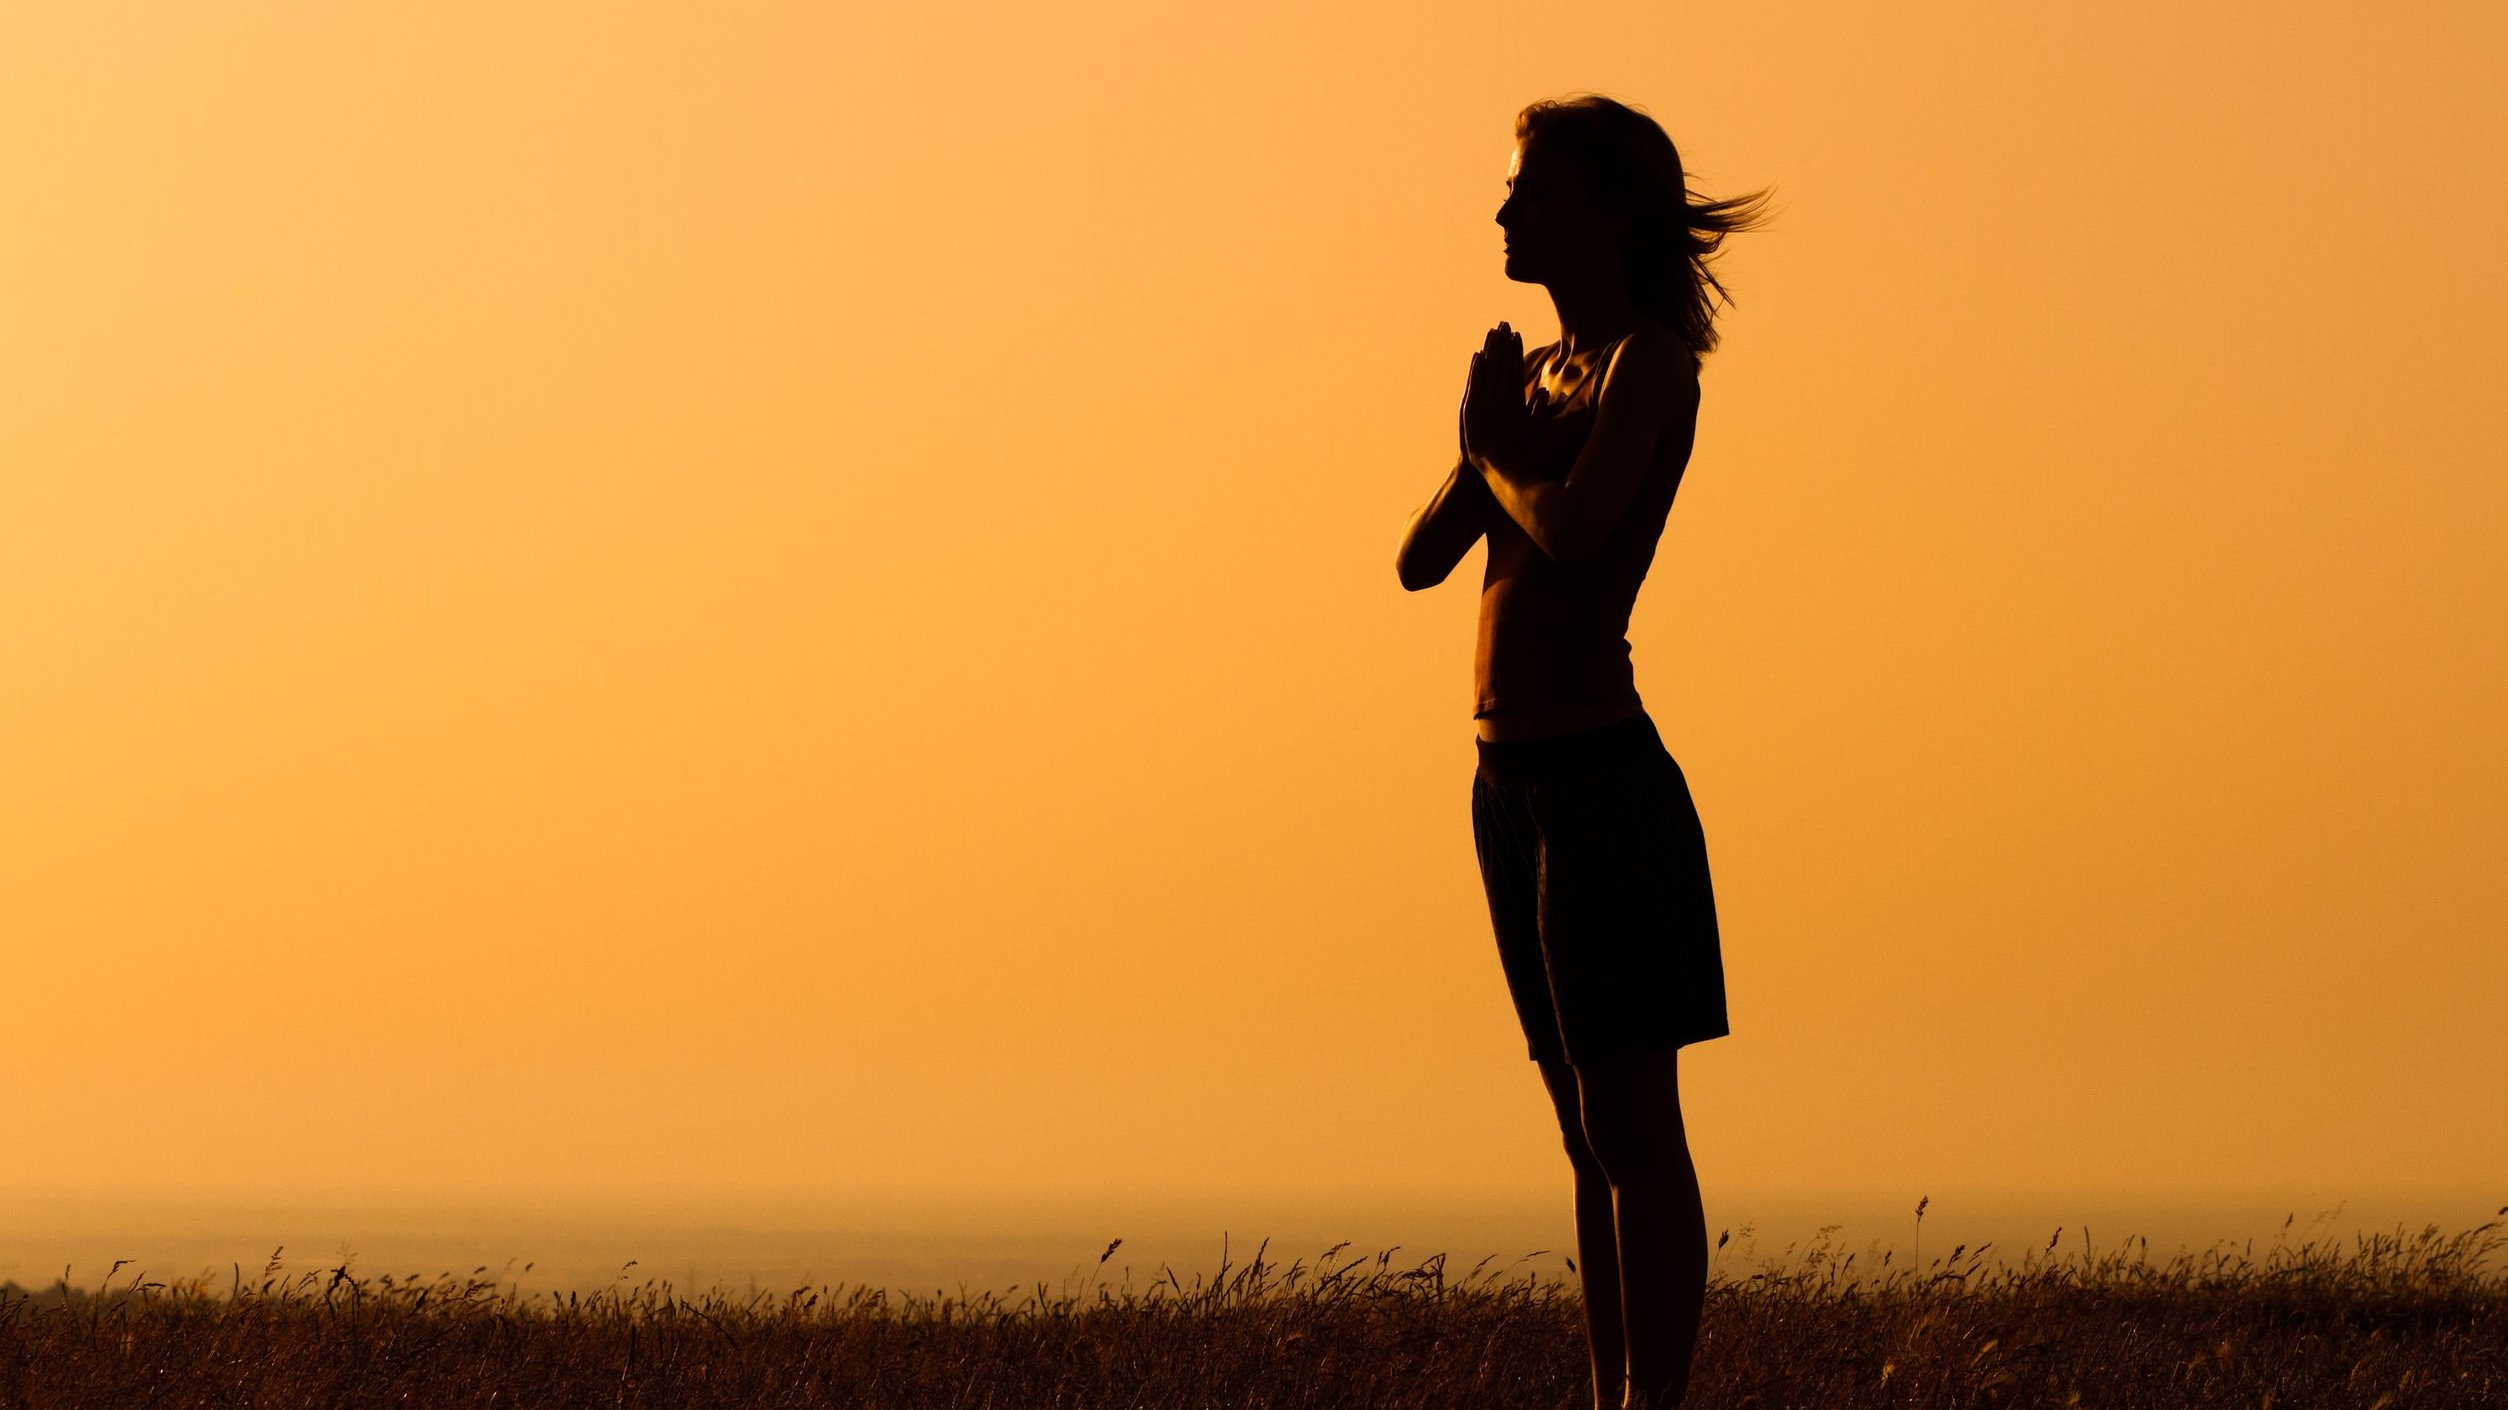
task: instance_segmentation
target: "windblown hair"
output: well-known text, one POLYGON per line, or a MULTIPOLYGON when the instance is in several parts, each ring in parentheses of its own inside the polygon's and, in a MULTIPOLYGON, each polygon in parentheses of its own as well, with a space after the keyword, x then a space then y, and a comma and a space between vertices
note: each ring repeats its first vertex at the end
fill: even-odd
POLYGON ((1590 198, 1607 211, 1633 217, 1621 260, 1632 298, 1642 310, 1676 332, 1694 353, 1703 357, 1719 340, 1708 290, 1733 301, 1707 265, 1728 232, 1761 228, 1768 192, 1693 205, 1678 150, 1660 125, 1643 110, 1594 93, 1533 102, 1518 114, 1514 133, 1520 142, 1538 137, 1545 152, 1563 158, 1578 173, 1590 198))

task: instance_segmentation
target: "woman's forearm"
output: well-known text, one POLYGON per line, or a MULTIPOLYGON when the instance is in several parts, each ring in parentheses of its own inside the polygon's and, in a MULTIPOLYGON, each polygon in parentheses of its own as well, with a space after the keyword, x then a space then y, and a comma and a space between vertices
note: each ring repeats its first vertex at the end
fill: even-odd
POLYGON ((1502 512, 1490 498, 1487 487, 1469 461, 1460 458, 1426 505, 1413 514, 1397 558, 1397 572, 1405 586, 1415 589, 1440 583, 1487 529, 1492 515, 1502 512))
POLYGON ((1532 478, 1523 467, 1521 458, 1502 453, 1478 452, 1469 461, 1479 474, 1489 499, 1548 556, 1564 562, 1567 545, 1561 529, 1567 518, 1563 483, 1532 478))

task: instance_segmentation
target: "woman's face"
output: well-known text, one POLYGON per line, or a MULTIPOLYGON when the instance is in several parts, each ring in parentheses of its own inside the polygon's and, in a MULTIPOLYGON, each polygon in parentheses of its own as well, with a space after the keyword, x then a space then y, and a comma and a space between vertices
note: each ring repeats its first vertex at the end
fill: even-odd
POLYGON ((1495 216, 1506 235, 1506 274, 1518 282, 1548 283, 1565 270, 1606 263, 1617 256, 1626 230, 1626 219, 1613 220, 1591 202, 1572 167, 1551 157, 1537 141, 1518 142, 1509 162, 1508 195, 1495 216))

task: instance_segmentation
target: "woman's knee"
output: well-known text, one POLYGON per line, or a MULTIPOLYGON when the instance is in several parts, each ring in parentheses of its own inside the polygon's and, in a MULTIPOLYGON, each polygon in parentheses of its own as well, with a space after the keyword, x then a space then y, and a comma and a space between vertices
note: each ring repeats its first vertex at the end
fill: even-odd
POLYGON ((1667 1126, 1649 1121, 1596 1120, 1588 1117, 1586 1143, 1593 1165, 1615 1187, 1654 1187, 1669 1179, 1676 1179, 1694 1170, 1683 1133, 1677 1124, 1667 1126))
POLYGON ((1545 1085, 1548 1089, 1560 1129, 1564 1149, 1580 1177, 1601 1172, 1598 1159, 1587 1137, 1583 1116, 1581 1088, 1575 1070, 1563 1061, 1542 1060, 1539 1064, 1545 1085))

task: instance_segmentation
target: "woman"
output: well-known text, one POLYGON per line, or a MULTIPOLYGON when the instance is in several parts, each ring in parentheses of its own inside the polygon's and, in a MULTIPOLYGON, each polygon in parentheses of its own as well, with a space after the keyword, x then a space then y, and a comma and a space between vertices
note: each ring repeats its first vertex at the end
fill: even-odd
POLYGON ((1597 1410, 1677 1405, 1685 1393, 1704 1293, 1707 1253, 1702 1202, 1679 1111, 1676 1049, 1728 1033, 1719 938, 1702 828, 1682 772, 1662 742, 1634 687, 1626 623, 1694 444, 1700 356, 1715 345, 1705 260, 1730 230, 1754 228, 1758 196, 1691 206, 1677 149, 1650 116, 1604 97, 1535 102, 1519 114, 1502 225, 1508 278, 1545 286, 1557 311, 1561 338, 1524 360, 1520 336, 1501 322, 1473 358, 1461 415, 1462 459, 1408 527, 1396 566, 1406 590, 1441 583, 1478 538, 1489 538, 1475 664, 1479 762, 1473 785, 1474 835, 1502 968, 1529 1047, 1554 1104, 1569 1158, 1597 1410))

